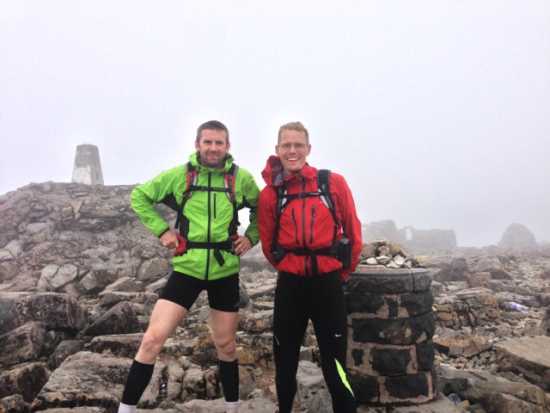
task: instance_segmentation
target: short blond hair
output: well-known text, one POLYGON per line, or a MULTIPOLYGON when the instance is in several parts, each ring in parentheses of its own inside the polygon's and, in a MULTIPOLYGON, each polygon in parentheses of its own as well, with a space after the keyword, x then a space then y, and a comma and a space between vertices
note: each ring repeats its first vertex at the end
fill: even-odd
POLYGON ((282 132, 285 130, 291 130, 304 133, 306 138, 306 142, 309 146, 309 135, 308 131, 302 123, 298 121, 294 121, 296 122, 291 122, 284 124, 279 128, 278 135, 278 143, 280 143, 282 132))

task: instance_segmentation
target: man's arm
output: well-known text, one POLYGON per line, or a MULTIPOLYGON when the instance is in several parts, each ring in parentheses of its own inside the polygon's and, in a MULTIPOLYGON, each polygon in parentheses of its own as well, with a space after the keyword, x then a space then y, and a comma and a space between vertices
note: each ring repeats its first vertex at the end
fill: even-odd
POLYGON ((133 190, 131 194, 131 206, 145 227, 151 231, 155 236, 160 237, 169 229, 169 225, 161 215, 155 210, 154 205, 172 196, 175 196, 174 192, 177 187, 178 179, 185 180, 185 173, 183 165, 164 172, 151 180, 137 186, 133 190))
POLYGON ((351 258, 351 267, 343 269, 342 276, 345 280, 349 273, 354 271, 360 260, 360 255, 362 247, 362 235, 361 224, 357 216, 355 204, 351 191, 343 176, 331 172, 331 184, 330 182, 331 192, 336 193, 336 203, 341 215, 342 224, 344 232, 349 239, 352 247, 351 258))
POLYGON ((249 239, 252 245, 256 245, 259 240, 259 236, 257 218, 257 211, 259 195, 260 191, 252 175, 245 171, 246 173, 243 178, 243 201, 245 207, 249 208, 249 224, 245 232, 245 236, 249 239))
POLYGON ((272 265, 276 268, 276 262, 271 252, 271 249, 273 241, 273 234, 275 230, 275 210, 276 196, 271 187, 266 187, 261 191, 258 206, 258 223, 260 239, 264 255, 272 265))

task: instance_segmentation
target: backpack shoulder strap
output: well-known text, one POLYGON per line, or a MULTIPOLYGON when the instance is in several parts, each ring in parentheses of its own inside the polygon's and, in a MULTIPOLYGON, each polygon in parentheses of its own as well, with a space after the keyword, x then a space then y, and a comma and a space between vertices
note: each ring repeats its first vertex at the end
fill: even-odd
POLYGON ((237 231, 240 224, 238 220, 238 207, 235 193, 237 174, 239 169, 237 164, 233 163, 231 167, 228 171, 224 173, 224 186, 226 190, 226 194, 228 198, 231 203, 233 211, 232 218, 228 229, 228 233, 230 237, 237 235, 237 231))
POLYGON ((327 169, 322 169, 318 171, 317 181, 318 185, 318 189, 320 193, 320 197, 330 211, 332 215, 335 222, 338 223, 336 215, 336 211, 335 207, 330 191, 330 186, 329 182, 331 171, 327 169))
POLYGON ((229 199, 232 203, 236 203, 235 191, 236 185, 237 174, 239 169, 238 165, 233 163, 231 167, 228 171, 224 173, 224 185, 227 191, 226 193, 229 199))
POLYGON ((196 169, 191 162, 188 162, 185 167, 185 173, 186 179, 185 188, 182 196, 182 200, 177 212, 177 216, 176 220, 175 227, 182 235, 186 235, 187 230, 186 225, 187 227, 186 221, 183 217, 183 213, 184 207, 186 203, 192 195, 191 187, 196 184, 197 177, 197 173, 196 169))

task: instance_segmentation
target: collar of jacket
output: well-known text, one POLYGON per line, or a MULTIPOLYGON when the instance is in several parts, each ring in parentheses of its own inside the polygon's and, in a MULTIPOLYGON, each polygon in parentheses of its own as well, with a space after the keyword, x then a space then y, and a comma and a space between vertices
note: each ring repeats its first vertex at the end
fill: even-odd
POLYGON ((284 182, 288 184, 289 183, 296 180, 312 180, 317 178, 317 169, 311 166, 307 162, 304 166, 297 174, 285 174, 279 157, 274 155, 273 155, 268 158, 265 168, 262 172, 262 176, 267 185, 275 187, 281 186, 284 182))
POLYGON ((231 154, 227 154, 225 158, 225 162, 223 168, 217 168, 209 167, 202 165, 199 161, 199 156, 198 151, 194 153, 189 156, 189 161, 198 172, 204 172, 208 173, 209 172, 218 173, 222 172, 223 173, 228 172, 233 164, 233 158, 231 154))

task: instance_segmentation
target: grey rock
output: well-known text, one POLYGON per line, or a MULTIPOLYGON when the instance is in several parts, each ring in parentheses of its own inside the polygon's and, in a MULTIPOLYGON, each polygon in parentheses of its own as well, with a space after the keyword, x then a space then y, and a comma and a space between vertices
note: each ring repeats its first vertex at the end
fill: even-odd
MULTIPOLYGON (((125 358, 120 358, 107 355, 84 351, 71 355, 51 374, 49 379, 40 392, 33 403, 36 410, 43 410, 47 408, 57 408, 77 406, 100 406, 113 410, 118 405, 132 360, 125 358)), ((158 402, 162 373, 166 368, 165 364, 160 361, 156 363, 152 379, 141 400, 140 406, 147 407, 155 407, 158 402)))
POLYGON ((73 298, 66 294, 58 293, 10 293, 0 292, 0 334, 3 334, 30 321, 38 321, 44 323, 48 329, 61 330, 66 330, 75 332, 83 327, 87 321, 87 316, 85 311, 81 305, 73 298))
POLYGON ((14 394, 20 394, 26 402, 31 402, 38 393, 42 387, 47 382, 49 375, 49 371, 44 363, 25 363, 15 367, 15 368, 0 373, 0 398, 14 394))
POLYGON ((130 277, 122 277, 105 287, 104 292, 120 291, 127 292, 140 292, 144 291, 143 283, 134 279, 130 277))
POLYGON ((20 394, 13 394, 15 395, 8 396, 0 399, 0 412, 5 413, 27 413, 31 412, 31 405, 25 402, 23 398, 20 394))
POLYGON ((170 264, 168 260, 164 258, 159 258, 157 257, 143 262, 138 271, 137 278, 138 280, 146 282, 157 279, 164 276, 170 272, 170 264))
POLYGON ((522 376, 532 383, 536 384, 547 391, 550 391, 550 337, 546 336, 536 336, 534 337, 523 337, 515 339, 510 339, 499 343, 495 346, 497 351, 497 359, 500 371, 511 371, 522 376))
POLYGON ((53 353, 50 356, 48 360, 48 367, 53 370, 54 370, 69 356, 78 352, 82 350, 84 346, 84 341, 80 340, 65 340, 60 342, 53 353))
POLYGON ((135 333, 141 331, 141 326, 139 322, 135 311, 132 305, 127 302, 120 302, 101 316, 90 325, 83 330, 81 334, 84 336, 92 336, 114 334, 120 334, 135 333))
POLYGON ((0 336, 0 347, 2 351, 0 354, 0 365, 6 366, 10 366, 27 361, 37 360, 43 353, 47 345, 47 332, 44 324, 36 322, 30 322, 7 333, 0 336))
POLYGON ((190 400, 198 398, 204 398, 206 395, 206 383, 203 371, 197 366, 195 365, 186 370, 185 375, 183 379, 183 387, 181 397, 182 400, 190 400))
POLYGON ((133 334, 101 335, 103 336, 94 337, 89 344, 89 348, 91 351, 99 353, 108 352, 116 356, 121 357, 134 358, 143 337, 143 333, 135 333, 133 334))
POLYGON ((324 381, 321 369, 316 364, 306 361, 300 361, 296 377, 298 386, 297 395, 297 400, 299 401, 302 411, 310 413, 332 413, 332 405, 330 395, 324 381))
POLYGON ((53 265, 48 265, 43 268, 40 279, 37 286, 43 291, 55 291, 73 281, 78 277, 78 268, 74 265, 70 264, 66 264, 61 266, 53 265))

